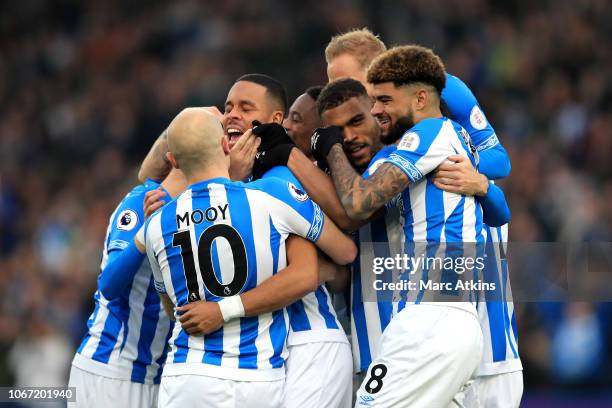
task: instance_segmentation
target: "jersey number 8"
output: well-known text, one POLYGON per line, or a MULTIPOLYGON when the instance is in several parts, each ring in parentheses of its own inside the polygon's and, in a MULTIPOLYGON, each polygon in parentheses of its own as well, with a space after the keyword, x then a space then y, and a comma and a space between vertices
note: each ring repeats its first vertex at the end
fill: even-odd
MULTIPOLYGON (((197 247, 198 253, 198 265, 204 286, 214 295, 220 297, 228 297, 239 293, 247 281, 248 273, 248 264, 245 246, 241 236, 233 227, 225 224, 216 224, 207 228, 200 236, 197 247), (229 243, 233 257, 234 271, 233 280, 227 284, 222 284, 215 275, 211 254, 212 242, 217 238, 225 238, 229 243)), ((190 231, 186 230, 174 234, 172 243, 174 247, 180 246, 188 292, 188 302, 193 302, 200 299, 196 268, 193 255, 190 231)))

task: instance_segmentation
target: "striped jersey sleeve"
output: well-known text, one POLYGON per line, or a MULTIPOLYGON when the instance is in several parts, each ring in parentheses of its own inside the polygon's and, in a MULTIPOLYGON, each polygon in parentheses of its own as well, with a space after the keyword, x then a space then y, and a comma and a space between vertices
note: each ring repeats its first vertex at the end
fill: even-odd
POLYGON ((449 156, 460 152, 453 147, 453 140, 450 139, 451 132, 440 132, 446 120, 434 119, 425 119, 406 132, 399 142, 395 151, 387 158, 385 162, 393 164, 398 167, 407 175, 411 182, 416 182, 435 169, 439 165, 449 156))

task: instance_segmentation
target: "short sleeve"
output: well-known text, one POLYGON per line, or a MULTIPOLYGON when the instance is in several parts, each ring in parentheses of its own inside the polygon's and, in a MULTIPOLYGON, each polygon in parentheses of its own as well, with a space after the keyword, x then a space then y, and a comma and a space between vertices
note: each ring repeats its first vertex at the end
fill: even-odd
POLYGON ((115 211, 114 215, 110 221, 109 230, 109 234, 107 240, 107 250, 109 254, 117 250, 123 250, 128 246, 144 223, 143 201, 144 195, 137 193, 129 193, 119 205, 115 211))
POLYGON ((447 157, 456 153, 449 138, 453 129, 448 119, 425 119, 404 134, 397 146, 397 149, 384 161, 399 167, 408 177, 412 182, 416 182, 432 171, 439 165, 446 160, 447 157))
POLYGON ((308 195, 301 187, 291 172, 287 170, 291 176, 285 173, 286 179, 275 177, 271 177, 257 181, 259 189, 270 196, 269 205, 274 223, 285 233, 299 235, 315 243, 319 238, 323 229, 324 219, 324 215, 321 209, 308 195))

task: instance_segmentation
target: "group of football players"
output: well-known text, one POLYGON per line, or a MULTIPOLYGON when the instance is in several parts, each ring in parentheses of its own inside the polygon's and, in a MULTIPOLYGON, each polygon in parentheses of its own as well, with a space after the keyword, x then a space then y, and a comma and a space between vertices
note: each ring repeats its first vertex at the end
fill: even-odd
MULTIPOLYGON (((213 107, 189 107, 180 112, 156 141, 140 167, 140 184, 125 196, 109 220, 93 313, 87 323, 88 331, 73 360, 69 385, 76 387, 76 406, 203 407, 476 407, 518 407, 524 389, 505 250, 510 213, 501 189, 492 182, 510 174, 509 158, 471 91, 460 79, 447 73, 441 59, 430 49, 415 45, 388 48, 367 28, 333 36, 325 51, 329 84, 309 88, 288 107, 284 85, 266 74, 247 74, 237 79, 227 94, 224 113, 213 107), (444 300, 427 290, 397 291, 388 296, 374 289, 373 259, 449 252, 442 244, 487 245, 484 270, 474 272, 496 283, 494 293, 445 293, 444 300), (348 313, 351 328, 346 333, 336 312, 348 313)), ((419 270, 384 271, 387 280, 449 279, 421 266, 419 270)))

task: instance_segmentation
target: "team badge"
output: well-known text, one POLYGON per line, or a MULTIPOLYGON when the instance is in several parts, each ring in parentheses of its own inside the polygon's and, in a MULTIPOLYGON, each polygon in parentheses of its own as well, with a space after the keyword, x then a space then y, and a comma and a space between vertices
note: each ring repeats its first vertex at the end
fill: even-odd
POLYGON ((401 150, 412 151, 416 151, 420 143, 420 138, 416 132, 407 132, 402 138, 397 148, 401 150))
POLYGON ((290 193, 294 199, 300 202, 306 201, 309 197, 308 194, 300 189, 292 183, 288 181, 288 189, 290 193))
POLYGON ((474 129, 478 130, 482 130, 483 129, 487 126, 487 122, 484 114, 480 108, 477 105, 472 108, 470 115, 470 123, 474 129))
POLYGON ((136 212, 132 210, 128 209, 123 211, 119 214, 116 224, 117 229, 125 231, 129 231, 133 229, 138 223, 138 216, 136 212))

